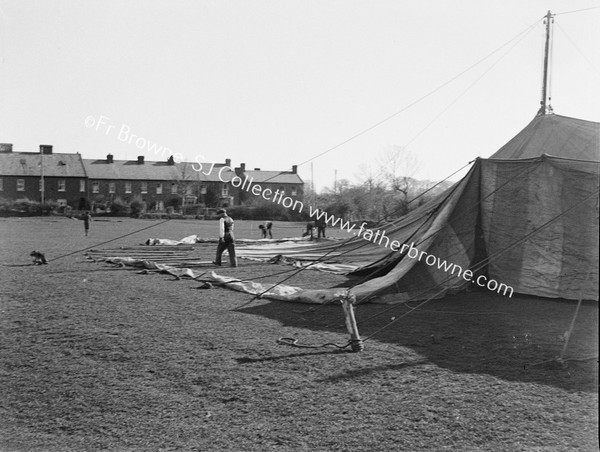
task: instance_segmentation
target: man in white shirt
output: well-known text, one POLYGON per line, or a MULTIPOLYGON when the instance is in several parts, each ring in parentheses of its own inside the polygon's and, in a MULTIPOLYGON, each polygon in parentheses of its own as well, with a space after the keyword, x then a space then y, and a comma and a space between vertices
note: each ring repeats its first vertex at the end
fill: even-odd
POLYGON ((229 255, 231 267, 237 267, 237 260, 235 252, 235 238, 233 232, 234 226, 234 222, 232 218, 228 216, 225 209, 220 209, 216 212, 219 216, 219 241, 217 249, 216 258, 213 263, 216 265, 221 266, 223 252, 227 250, 229 255))

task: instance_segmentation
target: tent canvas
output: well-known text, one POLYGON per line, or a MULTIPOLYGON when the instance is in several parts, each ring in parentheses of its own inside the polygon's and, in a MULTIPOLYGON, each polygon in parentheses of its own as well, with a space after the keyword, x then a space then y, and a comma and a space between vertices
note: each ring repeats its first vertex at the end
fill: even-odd
MULTIPOLYGON (((416 248, 419 258, 413 258, 415 252, 391 252, 389 248, 356 237, 342 244, 317 245, 310 248, 312 255, 326 256, 325 262, 360 262, 360 267, 352 274, 365 277, 363 281, 351 289, 359 302, 370 300, 400 302, 409 299, 423 299, 463 289, 481 275, 504 288, 509 288, 516 293, 571 299, 580 298, 598 300, 598 182, 600 153, 599 144, 600 124, 556 115, 540 115, 489 159, 478 159, 465 177, 441 195, 402 218, 382 228, 387 238, 416 248), (465 270, 473 271, 473 278, 467 281, 465 270), (392 297, 381 297, 386 294, 396 294, 392 297)), ((324 302, 339 295, 339 289, 324 289, 319 291, 303 290, 290 297, 301 301, 324 302)), ((286 255, 294 257, 295 251, 291 250, 286 255)))

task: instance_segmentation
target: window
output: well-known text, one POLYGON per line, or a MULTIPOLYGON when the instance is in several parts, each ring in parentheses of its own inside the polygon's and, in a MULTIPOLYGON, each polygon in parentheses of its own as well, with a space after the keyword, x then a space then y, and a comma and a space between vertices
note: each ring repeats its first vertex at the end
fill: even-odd
POLYGON ((3 191, 3 180, 4 179, 0 178, 0 191, 3 191))
POLYGON ((39 184, 39 190, 40 192, 44 191, 45 181, 45 180, 40 178, 39 182, 38 186, 39 184))
POLYGON ((66 191, 66 180, 64 179, 59 179, 58 182, 58 191, 61 192, 62 192, 66 191))
POLYGON ((17 179, 17 191, 25 191, 25 180, 23 179, 17 179))
POLYGON ((200 193, 204 195, 207 193, 207 189, 206 185, 201 185, 200 188, 200 193))
POLYGON ((109 192, 109 193, 114 194, 116 191, 116 186, 115 182, 109 182, 108 186, 109 192))
POLYGON ((229 186, 227 184, 223 184, 222 191, 222 196, 228 196, 229 194, 229 186))
POLYGON ((79 181, 80 187, 80 192, 85 192, 85 180, 81 180, 79 181))
POLYGON ((187 185, 185 188, 185 194, 188 195, 192 195, 192 188, 194 188, 190 185, 187 185))
POLYGON ((125 182, 125 193, 131 193, 132 191, 132 183, 130 182, 125 182))
POLYGON ((291 196, 297 196, 297 188, 296 186, 292 186, 291 189, 291 196))
POLYGON ((178 185, 174 183, 172 183, 171 186, 171 194, 177 194, 178 192, 178 185))
POLYGON ((279 193, 280 191, 281 195, 285 195, 285 190, 283 186, 280 186, 279 189, 279 193))
POLYGON ((93 183, 92 181, 92 193, 99 193, 99 183, 98 181, 94 181, 93 183))
POLYGON ((141 182, 141 193, 145 193, 144 194, 148 193, 148 187, 147 182, 141 182))
POLYGON ((162 194, 162 183, 157 183, 156 188, 156 194, 162 194))

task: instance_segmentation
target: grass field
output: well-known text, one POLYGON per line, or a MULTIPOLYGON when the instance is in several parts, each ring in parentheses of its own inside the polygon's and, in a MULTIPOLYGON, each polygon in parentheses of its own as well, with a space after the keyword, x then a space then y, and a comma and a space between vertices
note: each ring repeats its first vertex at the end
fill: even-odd
MULTIPOLYGON (((484 292, 466 293, 430 302, 412 313, 407 306, 359 305, 356 314, 362 335, 366 338, 403 314, 409 314, 366 340, 364 352, 352 353, 331 347, 294 348, 277 344, 278 337, 293 337, 304 345, 346 344, 348 338, 340 305, 301 305, 261 299, 250 302, 251 296, 222 288, 199 290, 200 282, 155 273, 147 275, 86 260, 82 250, 139 244, 152 237, 178 239, 192 234, 214 237, 216 222, 116 219, 93 222, 90 237, 84 237, 82 221, 59 218, 0 219, 0 451, 548 451, 598 451, 598 304, 583 303, 565 357, 579 358, 562 366, 553 359, 563 351, 562 335, 569 327, 577 302, 516 296, 511 299, 484 292), (29 254, 34 248, 46 252, 51 264, 31 267, 29 254)), ((275 283, 283 276, 267 276, 291 268, 242 260, 238 269, 222 267, 218 273, 275 283)), ((285 283, 307 287, 332 287, 346 282, 346 277, 306 270, 285 283)), ((258 223, 236 222, 237 237, 258 238, 258 223)), ((275 224, 275 236, 298 236, 303 225, 275 224)), ((215 244, 197 245, 194 250, 201 259, 212 260, 215 244)))

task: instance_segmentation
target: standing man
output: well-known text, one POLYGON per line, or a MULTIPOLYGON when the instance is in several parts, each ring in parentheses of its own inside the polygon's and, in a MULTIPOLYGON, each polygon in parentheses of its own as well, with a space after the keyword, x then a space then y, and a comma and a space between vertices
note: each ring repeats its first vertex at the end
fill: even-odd
POLYGON ((234 226, 234 222, 232 218, 228 216, 225 209, 219 209, 216 214, 219 215, 219 241, 216 254, 216 258, 213 263, 216 265, 221 266, 222 255, 225 250, 227 250, 229 255, 231 267, 237 267, 237 259, 235 253, 235 240, 233 232, 234 226))
MULTIPOLYGON (((315 220, 315 225, 317 228, 317 241, 321 236, 325 239, 326 220, 324 215, 322 215, 315 220)), ((322 212, 319 208, 318 213, 322 212)))
POLYGON ((84 222, 85 236, 88 236, 89 229, 92 219, 91 215, 89 211, 86 211, 83 215, 82 219, 83 219, 84 222))

